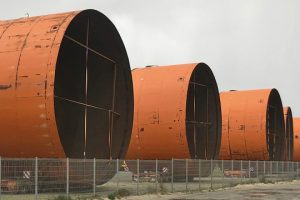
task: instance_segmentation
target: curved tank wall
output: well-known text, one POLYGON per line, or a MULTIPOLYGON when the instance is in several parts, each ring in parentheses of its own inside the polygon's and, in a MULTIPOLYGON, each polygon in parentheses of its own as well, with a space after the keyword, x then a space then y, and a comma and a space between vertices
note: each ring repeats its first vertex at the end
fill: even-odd
MULTIPOLYGON (((97 162, 97 169, 101 170, 96 175, 98 184, 106 182, 115 174, 115 162, 110 159, 124 158, 130 141, 133 116, 133 91, 131 74, 129 62, 125 47, 117 30, 110 20, 103 14, 95 10, 86 10, 27 18, 5 21, 0 22, 0 116, 1 124, 0 153, 2 157, 78 158, 86 158, 107 159, 97 162)), ((70 160, 70 176, 75 178, 70 181, 70 185, 78 184, 83 176, 77 174, 77 169, 86 170, 90 165, 77 161, 74 166, 74 162, 70 160)), ((50 169, 47 175, 51 177, 51 168, 65 169, 64 161, 57 163, 48 163, 45 168, 50 169)), ((92 187, 82 182, 79 187, 92 187)), ((64 180, 64 177, 56 177, 64 180)))
POLYGON ((293 159, 295 161, 300 161, 300 119, 298 116, 297 118, 293 118, 294 137, 294 145, 293 152, 294 150, 293 154, 294 152, 293 159))
POLYGON ((293 119, 292 112, 290 107, 284 107, 284 113, 285 131, 285 147, 284 156, 284 160, 290 161, 293 160, 293 150, 294 138, 293 123, 293 119))
POLYGON ((283 109, 281 99, 277 89, 263 89, 261 90, 231 91, 223 92, 220 95, 222 112, 222 138, 219 159, 234 160, 282 160, 285 146, 284 141, 285 135, 283 109))
POLYGON ((92 10, 80 11, 4 21, 0 25, 0 118, 1 124, 0 155, 4 157, 41 157, 62 158, 66 157, 75 158, 97 158, 101 159, 120 158, 124 157, 128 147, 130 139, 133 114, 133 94, 131 74, 127 54, 119 33, 109 19, 98 11, 92 10))
POLYGON ((218 88, 213 74, 210 68, 204 63, 194 63, 192 64, 187 64, 167 66, 153 66, 133 70, 132 72, 134 87, 134 122, 130 144, 126 158, 129 159, 144 159, 148 160, 155 159, 187 158, 208 159, 212 159, 217 158, 219 150, 221 135, 221 118, 218 88))

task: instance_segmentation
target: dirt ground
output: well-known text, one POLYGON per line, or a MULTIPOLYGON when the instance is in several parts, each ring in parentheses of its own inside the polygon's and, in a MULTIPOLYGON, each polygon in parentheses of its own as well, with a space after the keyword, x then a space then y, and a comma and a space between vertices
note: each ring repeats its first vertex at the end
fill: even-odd
POLYGON ((166 200, 184 200, 182 199, 191 200, 196 200, 200 199, 211 200, 244 200, 257 199, 261 200, 286 199, 292 200, 296 199, 300 199, 300 180, 296 180, 291 182, 280 182, 272 184, 261 184, 263 183, 244 185, 239 185, 235 187, 226 189, 221 189, 214 191, 204 191, 206 192, 187 194, 183 193, 179 193, 163 195, 151 195, 133 196, 125 198, 127 200, 151 200, 155 199, 166 200))
MULTIPOLYGON (((258 178, 228 177, 214 175, 216 176, 212 179, 209 177, 201 177, 201 186, 199 180, 194 180, 187 183, 183 181, 174 182, 174 185, 169 182, 158 183, 152 182, 140 182, 137 186, 137 182, 132 181, 132 174, 126 173, 118 174, 118 183, 116 177, 105 184, 96 187, 96 197, 92 196, 92 191, 83 193, 77 193, 73 189, 70 193, 70 199, 75 200, 99 200, 108 199, 108 196, 112 195, 116 197, 116 189, 127 191, 130 196, 121 198, 127 200, 179 200, 183 199, 192 200, 197 199, 224 200, 231 199, 235 200, 260 199, 287 199, 291 200, 296 199, 300 199, 300 180, 288 181, 288 180, 296 177, 292 176, 288 176, 288 174, 282 174, 285 176, 267 176, 263 178, 258 178), (133 196, 137 194, 137 188, 140 194, 144 194, 146 195, 133 196), (164 193, 163 195, 155 193, 160 191, 164 193), (265 183, 254 183, 260 181, 265 183), (172 189, 173 188, 174 193, 171 193, 172 189), (279 182, 283 180, 286 182, 279 182)), ((0 196, 1 200, 28 200, 35 199, 34 194, 1 194, 0 196)), ((39 200, 50 200, 67 199, 66 197, 60 198, 57 196, 65 196, 64 193, 41 193, 37 195, 39 200)), ((79 187, 77 191, 81 191, 79 187)))
MULTIPOLYGON (((300 199, 300 180, 295 180, 290 182, 279 182, 271 184, 255 183, 257 184, 244 184, 229 188, 219 189, 212 191, 207 191, 188 193, 178 192, 170 194, 159 195, 157 194, 134 196, 125 197, 120 199, 129 200, 188 200, 248 200, 252 199, 259 200, 288 199, 289 200, 300 199)), ((10 200, 23 199, 21 200, 30 199, 35 199, 33 195, 1 195, 1 199, 10 200)), ((77 198, 74 196, 72 196, 72 200, 78 199, 83 200, 108 200, 107 196, 104 198, 98 197, 83 197, 77 198)), ((53 195, 47 194, 49 195, 40 195, 37 199, 45 199, 49 200, 58 199, 53 195)))

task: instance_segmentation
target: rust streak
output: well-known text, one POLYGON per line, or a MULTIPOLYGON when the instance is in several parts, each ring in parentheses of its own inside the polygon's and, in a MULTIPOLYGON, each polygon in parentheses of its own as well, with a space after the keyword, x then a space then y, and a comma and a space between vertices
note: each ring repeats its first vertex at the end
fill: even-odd
POLYGON ((11 83, 10 85, 0 85, 0 90, 6 90, 12 87, 11 83))

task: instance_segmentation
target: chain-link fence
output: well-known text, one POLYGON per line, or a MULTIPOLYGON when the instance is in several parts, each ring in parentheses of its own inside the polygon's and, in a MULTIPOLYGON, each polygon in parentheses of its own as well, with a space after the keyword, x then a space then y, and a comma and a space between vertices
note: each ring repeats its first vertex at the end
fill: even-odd
POLYGON ((181 160, 177 159, 169 160, 107 160, 85 159, 5 159, 1 158, 0 167, 1 172, 0 175, 0 199, 69 199, 97 197, 108 197, 112 198, 120 196, 149 194, 156 193, 188 192, 220 189, 218 188, 232 187, 239 184, 246 184, 262 182, 267 183, 297 179, 299 178, 299 162, 271 161, 249 161, 227 160, 181 160))

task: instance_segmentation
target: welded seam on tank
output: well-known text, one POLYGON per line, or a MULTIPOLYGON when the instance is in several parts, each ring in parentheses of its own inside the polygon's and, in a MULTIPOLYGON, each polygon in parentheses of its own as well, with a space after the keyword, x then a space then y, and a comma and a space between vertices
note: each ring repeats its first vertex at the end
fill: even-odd
POLYGON ((201 84, 194 81, 196 80, 192 81, 191 80, 190 84, 199 85, 197 86, 210 87, 204 84, 201 84))
MULTIPOLYGON (((88 62, 89 50, 90 49, 86 48, 86 56, 85 65, 86 63, 85 70, 85 104, 88 104, 87 100, 88 94, 88 62)), ((84 139, 85 137, 84 146, 84 158, 86 158, 86 154, 87 136, 87 106, 85 106, 84 111, 85 111, 84 122, 84 139)), ((86 45, 88 48, 89 42, 89 18, 88 16, 87 22, 86 39, 86 45)))
POLYGON ((288 158, 290 162, 292 159, 292 150, 293 152, 292 144, 293 132, 291 127, 293 126, 292 123, 292 115, 290 109, 288 109, 288 114, 287 119, 288 117, 288 123, 286 124, 290 125, 288 127, 288 134, 289 132, 288 139, 288 158))
POLYGON ((17 89, 18 83, 18 72, 21 59, 23 51, 26 45, 28 37, 35 26, 43 17, 44 16, 41 16, 37 18, 34 22, 29 31, 26 35, 25 40, 24 39, 23 44, 21 48, 17 64, 16 74, 15 83, 15 90, 17 89))
POLYGON ((110 159, 112 159, 112 151, 113 133, 114 119, 114 115, 112 114, 114 114, 115 106, 115 100, 116 84, 117 68, 116 63, 114 66, 114 73, 113 88, 112 105, 112 109, 110 113, 113 113, 111 114, 109 115, 110 119, 110 125, 109 130, 110 128, 109 135, 109 143, 110 159))
POLYGON ((112 110, 102 108, 88 104, 83 103, 69 99, 62 97, 54 95, 54 97, 59 99, 73 103, 80 105, 85 106, 92 108, 93 108, 104 111, 109 112, 113 112, 115 115, 120 116, 120 114, 114 111, 110 111, 112 110))
POLYGON ((0 41, 1 40, 6 31, 7 31, 12 24, 14 24, 14 21, 13 21, 7 26, 6 27, 2 33, 0 37, 0 41))
MULTIPOLYGON (((45 80, 45 101, 47 98, 47 92, 48 86, 47 88, 48 82, 48 80, 49 66, 53 65, 51 61, 53 48, 56 40, 57 34, 58 36, 59 29, 57 29, 53 38, 50 49, 47 64, 47 68, 45 80)), ((59 26, 60 28, 62 24, 64 24, 69 17, 73 17, 74 13, 72 13, 63 18, 64 19, 60 22, 59 26)), ((48 107, 47 103, 45 103, 46 117, 48 119, 48 107)), ((56 143, 53 141, 53 137, 50 137, 51 143, 54 144, 56 143)), ((48 132, 50 136, 51 134, 51 129, 48 129, 48 132)), ((47 124, 52 123, 48 120, 47 120, 47 124)), ((54 149, 57 150, 57 148, 54 149)))
MULTIPOLYGON (((245 115, 243 115, 243 126, 244 124, 243 135, 244 141, 246 156, 247 158, 245 159, 249 160, 248 148, 247 147, 246 132, 245 117, 245 115)), ((246 104, 247 106, 247 102, 246 100, 246 104)), ((245 108, 244 110, 246 110, 245 108)))
POLYGON ((205 125, 211 125, 211 123, 209 122, 205 122, 191 121, 186 121, 186 123, 194 124, 205 125))
POLYGON ((287 154, 283 156, 286 156, 288 161, 290 160, 290 140, 289 142, 290 138, 290 129, 289 116, 288 112, 290 111, 288 111, 285 113, 283 114, 286 115, 285 120, 286 118, 285 125, 286 125, 285 128, 286 129, 285 132, 286 132, 285 139, 286 140, 285 145, 286 145, 285 150, 285 154, 287 154))
POLYGON ((288 161, 287 160, 289 159, 288 148, 288 130, 287 132, 288 128, 287 129, 288 125, 288 120, 287 118, 288 116, 287 112, 289 111, 285 112, 284 108, 283 110, 283 117, 285 126, 284 127, 284 144, 285 148, 284 146, 283 156, 284 160, 288 161))
MULTIPOLYGON (((15 94, 16 98, 18 96, 17 94, 18 80, 18 76, 20 64, 21 59, 23 51, 26 45, 27 41, 28 38, 31 32, 35 26, 40 20, 42 17, 43 16, 39 17, 34 20, 33 21, 32 19, 33 23, 30 28, 28 32, 25 37, 24 41, 22 41, 23 43, 19 54, 18 55, 18 59, 16 67, 16 69, 15 74, 16 72, 15 79, 15 94)), ((20 143, 22 140, 22 135, 17 142, 18 143, 20 143)), ((18 52, 18 50, 14 51, 17 52, 18 52)), ((15 144, 18 145, 20 144, 15 144)))
POLYGON ((231 160, 233 160, 233 158, 230 142, 230 109, 231 107, 229 102, 229 105, 227 119, 227 123, 228 121, 227 126, 227 135, 228 143, 228 147, 229 153, 228 151, 231 160))
POLYGON ((289 133, 288 140, 288 158, 290 162, 292 160, 291 153, 291 137, 292 133, 291 128, 291 124, 289 120, 289 125, 288 129, 289 127, 288 132, 289 133))
MULTIPOLYGON (((284 146, 283 144, 279 138, 280 138, 280 136, 277 130, 277 122, 276 124, 277 118, 276 120, 277 112, 277 108, 275 107, 274 123, 274 131, 277 131, 275 132, 274 133, 273 141, 274 145, 273 147, 274 149, 273 153, 274 152, 273 160, 276 159, 277 159, 277 158, 278 150, 276 147, 277 142, 278 143, 277 141, 281 142, 280 143, 280 147, 282 153, 283 151, 284 146)), ((282 159, 283 158, 278 158, 278 159, 282 159)))
MULTIPOLYGON (((193 102, 193 116, 195 122, 196 120, 196 98, 195 100, 196 96, 196 91, 195 84, 194 82, 193 87, 194 91, 193 102)), ((197 158, 197 146, 196 141, 197 143, 196 138, 196 127, 194 122, 193 126, 194 142, 194 155, 195 157, 193 158, 197 158)), ((193 80, 195 83, 195 74, 194 73, 193 80)))
MULTIPOLYGON (((207 123, 209 122, 208 119, 208 114, 209 116, 208 112, 209 104, 208 98, 209 94, 209 87, 207 87, 206 90, 207 95, 206 98, 207 103, 206 106, 206 123, 207 123)), ((205 125, 206 133, 206 139, 207 139, 205 148, 206 150, 205 149, 206 154, 205 157, 207 160, 207 156, 208 144, 209 143, 208 140, 209 142, 208 135, 208 126, 207 124, 205 125)), ((215 154, 214 156, 213 154, 210 158, 210 159, 214 159, 215 154)))
POLYGON ((117 64, 115 63, 117 62, 112 59, 108 57, 93 49, 92 49, 84 44, 83 44, 80 42, 76 40, 69 36, 65 35, 64 36, 64 37, 70 40, 75 43, 84 48, 86 48, 92 52, 107 60, 113 62, 111 63, 117 64))
MULTIPOLYGON (((51 60, 52 56, 52 52, 56 39, 56 38, 58 34, 59 30, 58 28, 52 41, 52 43, 50 49, 47 65, 46 79, 44 80, 46 80, 45 85, 45 100, 47 97, 47 84, 48 80, 49 66, 51 66, 52 65, 51 60)), ((60 28, 62 24, 64 24, 69 17, 74 17, 73 15, 74 13, 71 14, 66 16, 59 25, 60 28)))
POLYGON ((267 103, 267 111, 266 126, 267 124, 266 131, 266 135, 267 149, 267 153, 269 158, 270 156, 270 145, 269 147, 270 143, 269 128, 270 125, 269 124, 270 119, 269 121, 270 116, 269 118, 270 113, 269 109, 269 105, 267 103))
MULTIPOLYGON (((182 139, 180 138, 184 138, 183 133, 183 132, 186 133, 187 127, 186 119, 187 115, 187 110, 184 114, 181 112, 186 105, 187 99, 184 102, 184 97, 188 98, 187 97, 188 93, 188 89, 186 90, 184 86, 184 85, 181 84, 181 93, 179 93, 178 109, 176 117, 177 117, 178 122, 181 122, 182 118, 181 120, 182 115, 184 115, 184 118, 185 122, 183 127, 182 129, 181 123, 178 123, 178 127, 179 131, 178 136, 179 140, 178 141, 179 144, 182 143, 182 139), (183 129, 184 127, 184 131, 183 129)), ((190 76, 190 71, 185 71, 184 75, 182 76, 185 77, 190 76)), ((187 134, 185 134, 185 135, 186 140, 188 144, 188 141, 187 134)), ((187 152, 190 153, 190 149, 188 148, 187 147, 187 152)))
MULTIPOLYGON (((278 139, 276 138, 280 136, 278 135, 277 134, 277 128, 276 124, 278 123, 276 123, 277 119, 276 121, 277 112, 277 108, 274 106, 273 106, 275 110, 274 117, 274 131, 272 140, 273 139, 272 143, 273 142, 272 157, 273 161, 277 156, 276 146, 278 139)), ((280 148, 284 148, 281 146, 283 146, 281 142, 280 148)))
MULTIPOLYGON (((197 157, 198 156, 196 152, 197 147, 196 142, 196 137, 195 128, 196 124, 203 125, 204 125, 204 130, 206 138, 205 146, 204 151, 205 151, 204 154, 205 159, 207 159, 207 155, 208 143, 208 126, 212 124, 208 121, 208 108, 209 104, 208 99, 208 92, 209 86, 208 86, 204 84, 197 83, 195 80, 195 75, 193 78, 194 80, 189 82, 189 84, 192 84, 193 86, 194 91, 193 102, 194 121, 186 121, 186 123, 190 123, 193 124, 193 129, 194 149, 195 157, 197 157), (195 103, 196 105, 195 97, 196 89, 195 87, 196 85, 201 87, 205 87, 206 89, 207 96, 206 103, 207 108, 206 117, 206 122, 198 121, 196 119, 196 115, 195 117, 196 111, 195 109, 196 107, 195 103)), ((214 155, 213 156, 214 158, 214 155)))
MULTIPOLYGON (((48 81, 49 66, 53 65, 52 64, 51 62, 52 52, 56 39, 56 38, 58 34, 59 30, 58 28, 52 41, 52 43, 50 49, 49 57, 48 59, 47 66, 46 81, 48 81)), ((62 24, 64 24, 69 17, 74 17, 74 14, 76 13, 72 13, 72 14, 66 16, 59 25, 60 28, 62 24)), ((45 94, 45 99, 46 97, 46 92, 45 94)), ((46 89, 47 91, 47 88, 46 89)))
POLYGON ((291 133, 289 140, 290 138, 290 146, 291 144, 290 148, 291 152, 290 156, 290 160, 293 160, 294 153, 293 148, 294 150, 294 131, 293 116, 291 111, 290 120, 290 127, 291 131, 292 135, 291 133))
MULTIPOLYGON (((211 89, 213 89, 209 92, 211 92, 214 103, 213 103, 216 119, 215 121, 216 127, 214 134, 216 134, 215 142, 215 146, 214 150, 213 159, 217 159, 220 153, 221 144, 222 138, 222 122, 220 123, 221 125, 221 127, 219 126, 219 120, 223 121, 222 120, 222 115, 220 110, 218 109, 221 107, 220 102, 220 95, 219 93, 217 84, 213 74, 211 70, 208 70, 209 77, 211 84, 211 89), (218 121, 218 117, 220 117, 219 119, 218 121), (220 129, 220 127, 221 128, 221 132, 220 129)), ((211 108, 210 110, 212 110, 211 108)), ((213 125, 213 122, 212 123, 213 125)))

